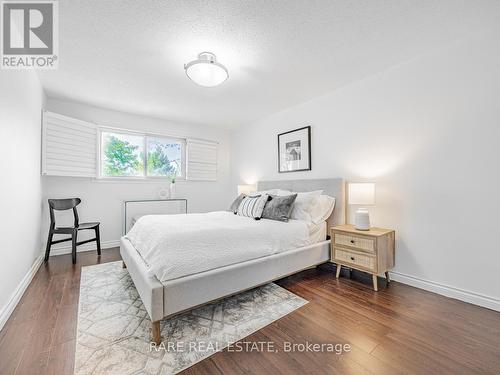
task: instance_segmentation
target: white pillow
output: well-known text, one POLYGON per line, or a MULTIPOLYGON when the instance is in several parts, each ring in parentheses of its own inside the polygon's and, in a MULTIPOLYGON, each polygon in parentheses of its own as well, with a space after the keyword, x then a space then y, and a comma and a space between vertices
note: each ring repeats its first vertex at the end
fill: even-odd
POLYGON ((312 220, 312 215, 311 215, 313 208, 316 204, 319 197, 324 190, 320 190, 308 192, 291 192, 284 190, 279 189, 277 196, 284 196, 297 193, 297 197, 294 203, 292 211, 289 219, 301 220, 309 222, 313 221, 312 220))
POLYGON ((261 195, 265 194, 272 195, 278 195, 278 193, 279 189, 268 189, 270 190, 265 190, 261 191, 253 192, 248 195, 252 196, 261 195))
POLYGON ((335 198, 327 195, 320 195, 317 200, 317 201, 312 210, 311 214, 312 222, 315 224, 319 224, 325 221, 329 218, 333 211, 335 206, 335 198))
POLYGON ((286 196, 294 194, 293 192, 287 190, 279 189, 275 189, 276 192, 275 195, 282 196, 286 196))

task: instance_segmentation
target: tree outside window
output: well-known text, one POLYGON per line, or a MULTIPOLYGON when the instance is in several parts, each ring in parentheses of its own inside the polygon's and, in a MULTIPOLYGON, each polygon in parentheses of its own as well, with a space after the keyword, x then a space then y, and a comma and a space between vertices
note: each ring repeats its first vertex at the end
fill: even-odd
POLYGON ((147 138, 147 148, 148 152, 147 159, 147 176, 179 177, 182 173, 181 154, 182 156, 182 143, 163 138, 147 138))
POLYGON ((140 135, 121 133, 102 132, 101 141, 101 176, 106 177, 158 177, 177 178, 183 175, 182 165, 183 149, 183 143, 179 140, 160 137, 152 137, 140 135))

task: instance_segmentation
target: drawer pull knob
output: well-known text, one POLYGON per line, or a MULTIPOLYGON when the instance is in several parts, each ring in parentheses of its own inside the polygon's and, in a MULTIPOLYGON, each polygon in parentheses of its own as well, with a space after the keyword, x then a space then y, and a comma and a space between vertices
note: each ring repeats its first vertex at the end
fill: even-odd
POLYGON ((353 244, 356 242, 354 240, 350 240, 350 243, 353 244))
POLYGON ((353 262, 355 259, 354 257, 350 257, 350 258, 353 262))

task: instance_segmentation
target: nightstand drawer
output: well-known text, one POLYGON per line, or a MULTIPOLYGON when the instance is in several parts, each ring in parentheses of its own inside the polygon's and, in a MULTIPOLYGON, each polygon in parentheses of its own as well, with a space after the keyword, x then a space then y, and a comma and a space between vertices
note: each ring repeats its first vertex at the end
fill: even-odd
POLYGON ((375 252, 375 240, 372 238, 368 238, 347 234, 335 233, 334 238, 334 243, 337 245, 346 246, 354 248, 373 253, 375 252))
POLYGON ((350 251, 346 249, 334 248, 334 261, 337 260, 343 263, 351 264, 354 266, 358 266, 370 270, 375 271, 376 267, 376 258, 371 256, 359 254, 360 253, 350 251))

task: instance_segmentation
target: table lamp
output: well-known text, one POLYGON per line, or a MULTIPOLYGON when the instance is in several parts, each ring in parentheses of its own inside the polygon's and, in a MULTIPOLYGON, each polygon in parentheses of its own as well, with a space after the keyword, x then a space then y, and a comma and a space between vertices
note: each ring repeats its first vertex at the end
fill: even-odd
MULTIPOLYGON (((348 205, 355 205, 366 206, 375 204, 375 183, 348 183, 348 205)), ((355 228, 358 230, 369 230, 370 226, 369 213, 367 208, 358 208, 355 214, 355 228)))
POLYGON ((239 195, 243 194, 248 195, 256 191, 256 186, 251 184, 248 184, 244 185, 239 185, 237 186, 238 194, 239 195))

